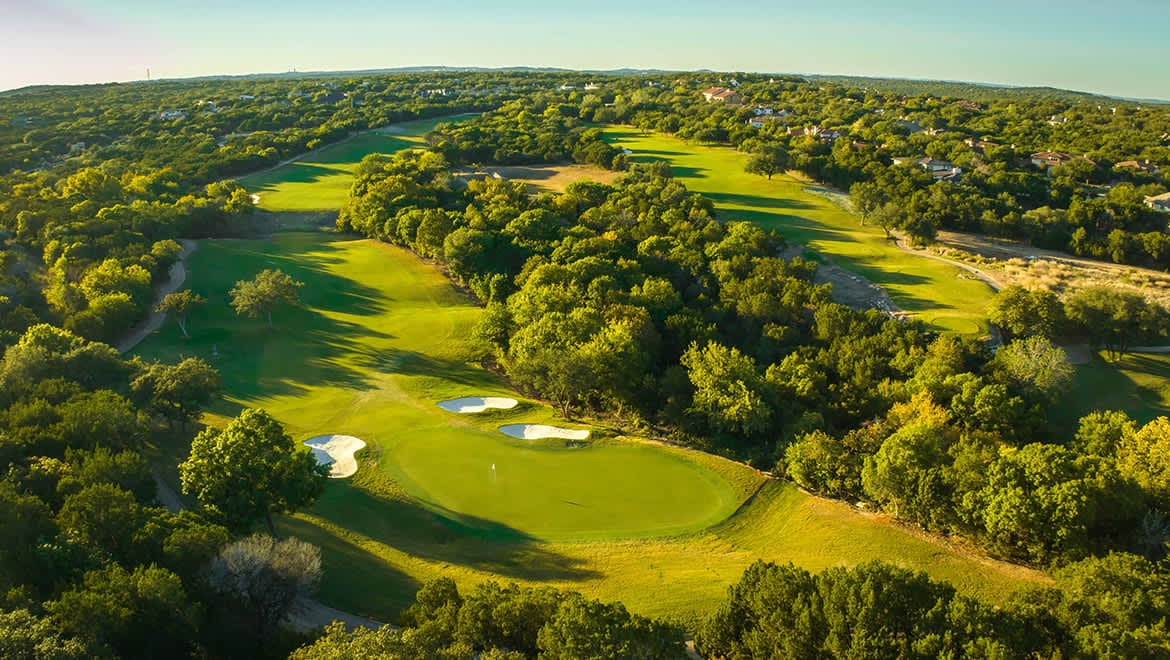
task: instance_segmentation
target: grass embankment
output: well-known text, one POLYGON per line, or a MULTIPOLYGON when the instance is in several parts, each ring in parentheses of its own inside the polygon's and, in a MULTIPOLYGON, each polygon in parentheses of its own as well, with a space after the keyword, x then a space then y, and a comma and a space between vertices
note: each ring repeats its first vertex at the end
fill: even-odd
POLYGON ((1075 432, 1080 417, 1096 410, 1121 410, 1143 424, 1159 416, 1170 416, 1170 354, 1129 354, 1117 362, 1105 361, 1103 353, 1097 353, 1091 362, 1077 366, 1072 387, 1054 414, 1055 421, 1069 435, 1075 432))
MULTIPOLYGON (((1036 573, 971 556, 847 506, 807 496, 784 482, 764 481, 750 469, 709 455, 607 436, 585 448, 553 442, 526 443, 506 438, 494 428, 506 422, 558 423, 551 408, 515 395, 503 380, 478 366, 467 338, 480 311, 431 266, 404 251, 383 244, 316 234, 278 234, 268 241, 205 241, 192 258, 189 285, 210 302, 190 319, 191 339, 185 341, 173 325, 166 326, 139 347, 143 357, 173 360, 188 354, 211 359, 222 374, 228 396, 207 422, 220 424, 246 406, 262 406, 274 414, 299 441, 321 433, 345 433, 364 438, 371 446, 359 455, 360 470, 353 480, 332 481, 315 508, 282 522, 282 529, 322 546, 326 571, 320 598, 333 606, 387 620, 409 602, 419 583, 444 574, 469 585, 489 578, 551 584, 626 603, 634 612, 690 618, 708 611, 755 558, 794 563, 813 569, 879 558, 926 571, 980 597, 998 601, 1020 580, 1041 579, 1036 573), (234 282, 275 266, 303 282, 304 307, 277 310, 274 330, 259 319, 236 318, 225 297, 234 282), (435 402, 463 395, 504 395, 523 400, 518 409, 474 415, 446 414, 435 402)), ((182 449, 170 450, 171 476, 182 449)))
POLYGON ((749 220, 829 257, 835 264, 856 273, 884 288, 897 306, 938 329, 980 336, 988 331, 985 307, 994 294, 989 285, 970 279, 968 274, 954 266, 897 249, 886 237, 881 227, 860 225, 860 218, 823 197, 809 191, 806 184, 786 175, 776 175, 771 179, 743 172, 747 156, 731 148, 702 146, 661 134, 644 134, 630 129, 612 128, 605 130, 609 142, 631 150, 633 161, 668 160, 677 178, 690 189, 713 199, 723 220, 749 220))
POLYGON ((391 154, 406 148, 424 146, 423 135, 440 123, 460 121, 471 116, 461 116, 420 120, 360 133, 341 142, 311 152, 291 162, 251 175, 242 177, 238 180, 251 193, 259 196, 258 209, 276 212, 310 212, 337 211, 348 196, 356 167, 364 157, 374 153, 391 154))

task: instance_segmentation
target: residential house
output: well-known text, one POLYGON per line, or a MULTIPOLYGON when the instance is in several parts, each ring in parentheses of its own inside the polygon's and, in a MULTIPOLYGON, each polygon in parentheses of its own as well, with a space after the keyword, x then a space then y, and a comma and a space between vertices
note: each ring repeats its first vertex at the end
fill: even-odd
POLYGON ((339 92, 333 91, 323 95, 315 101, 320 104, 335 104, 346 99, 346 95, 339 92))
POLYGON ((187 112, 180 110, 166 110, 159 113, 158 117, 164 121, 168 121, 182 119, 187 116, 187 112))
POLYGON ((1062 125, 1068 122, 1068 118, 1062 115, 1052 115, 1048 121, 1048 124, 1052 126, 1057 126, 1062 125))
POLYGON ((703 96, 707 102, 722 102, 730 105, 741 103, 741 97, 739 93, 731 89, 719 87, 714 87, 708 89, 703 92, 703 96))
POLYGON ((972 149, 976 153, 981 155, 985 154, 987 150, 1001 146, 999 143, 985 140, 976 140, 973 138, 967 138, 963 142, 972 149))
POLYGON ((1030 158, 1033 165, 1050 173, 1053 168, 1059 167, 1078 159, 1085 160, 1091 163, 1088 158, 1074 156, 1063 152, 1050 152, 1040 152, 1032 154, 1030 158))
POLYGON ((921 168, 925 171, 931 174, 934 179, 939 180, 956 181, 962 172, 961 168, 948 161, 934 159, 927 157, 894 157, 892 161, 894 165, 912 164, 921 168))
POLYGON ((244 101, 250 101, 255 100, 256 97, 253 95, 247 94, 243 94, 239 96, 239 100, 244 101))
POLYGON ((771 116, 774 114, 774 110, 772 108, 763 106, 758 106, 752 109, 755 116, 771 116))
POLYGON ((1146 196, 1145 201, 1146 205, 1155 210, 1166 212, 1170 212, 1170 193, 1162 193, 1164 194, 1153 196, 1146 196))
POLYGON ((584 86, 584 90, 591 91, 598 90, 601 88, 597 83, 589 82, 584 86))
POLYGON ((1114 169, 1129 169, 1153 175, 1157 175, 1160 171, 1158 167, 1147 160, 1143 161, 1132 160, 1119 162, 1114 165, 1114 169))
POLYGON ((787 119, 776 114, 772 114, 770 115, 761 115, 752 117, 747 120, 747 125, 757 128, 761 128, 770 123, 780 122, 781 123, 787 123, 787 119))
POLYGON ((961 100, 955 104, 964 109, 976 112, 979 112, 983 110, 982 106, 977 103, 971 101, 965 100, 961 100))

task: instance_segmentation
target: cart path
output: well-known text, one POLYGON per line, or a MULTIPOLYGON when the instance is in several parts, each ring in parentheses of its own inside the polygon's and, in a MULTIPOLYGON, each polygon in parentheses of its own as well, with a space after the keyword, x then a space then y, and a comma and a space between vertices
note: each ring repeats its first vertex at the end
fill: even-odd
POLYGON ((187 273, 186 260, 195 250, 198 244, 194 241, 187 239, 180 239, 182 250, 177 261, 170 267, 168 279, 156 287, 155 298, 151 308, 151 315, 143 322, 131 328, 127 335, 117 344, 116 349, 121 353, 126 353, 130 351, 148 336, 163 325, 167 317, 165 312, 153 311, 165 296, 177 291, 185 282, 187 273))

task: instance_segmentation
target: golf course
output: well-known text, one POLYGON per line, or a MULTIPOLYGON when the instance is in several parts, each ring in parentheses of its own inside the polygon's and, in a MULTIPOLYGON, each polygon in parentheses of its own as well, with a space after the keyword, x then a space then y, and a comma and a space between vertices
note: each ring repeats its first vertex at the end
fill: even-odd
POLYGON ((879 226, 861 226, 859 216, 845 210, 825 196, 809 193, 807 184, 783 174, 768 178, 744 172, 745 155, 729 147, 699 145, 663 134, 641 132, 627 128, 607 128, 606 137, 611 144, 630 150, 634 162, 668 161, 676 177, 692 191, 713 199, 722 220, 747 220, 767 229, 774 229, 790 241, 803 244, 844 269, 860 275, 884 289, 897 306, 936 329, 978 336, 988 332, 985 309, 994 292, 987 284, 967 277, 965 272, 955 266, 906 252, 893 245, 879 226))
MULTIPOLYGON (((318 597, 329 605, 382 620, 393 620, 423 582, 445 575, 466 586, 493 579, 570 588, 604 600, 621 600, 634 612, 693 621, 706 613, 756 559, 794 563, 813 570, 880 559, 925 571, 972 595, 998 603, 1022 581, 1045 581, 1044 574, 984 556, 841 503, 810 496, 786 481, 767 479, 749 467, 711 455, 627 436, 623 429, 558 417, 551 406, 526 398, 481 365, 470 333, 483 309, 435 268, 404 249, 328 232, 289 232, 252 240, 205 240, 188 260, 188 286, 209 302, 189 319, 190 339, 171 323, 152 335, 135 352, 146 360, 203 357, 220 371, 226 396, 203 420, 220 427, 246 407, 262 407, 279 419, 297 442, 339 434, 364 441, 353 477, 333 479, 312 509, 280 520, 280 530, 321 546, 325 571, 318 597), (267 268, 278 268, 302 283, 301 306, 277 308, 271 329, 265 321, 236 315, 227 300, 232 285, 267 268), (530 424, 556 426, 565 437, 534 439, 514 431, 530 424), (465 396, 517 401, 516 406, 461 406, 450 403, 465 396)), ((379 150, 416 144, 427 123, 415 123, 389 141, 346 143, 303 160, 330 164, 337 174, 308 181, 301 161, 245 182, 276 207, 297 211, 338 205, 337 188, 372 144, 379 150)), ((794 193, 794 201, 776 197, 750 204, 794 204, 820 219, 837 212, 791 183, 777 183, 771 194, 794 193)), ((167 480, 177 485, 176 465, 186 457, 186 447, 160 447, 156 454, 167 480)), ((946 319, 974 319, 976 290, 968 307, 947 309, 946 319)), ((841 245, 858 244, 855 260, 874 247, 839 230, 841 245)), ((832 235, 809 220, 807 237, 832 235)))

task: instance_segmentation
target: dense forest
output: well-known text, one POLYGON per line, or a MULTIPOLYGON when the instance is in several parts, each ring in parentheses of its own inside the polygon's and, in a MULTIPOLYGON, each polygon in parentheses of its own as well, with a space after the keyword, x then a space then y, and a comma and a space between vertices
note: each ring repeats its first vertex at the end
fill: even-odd
MULTIPOLYGON (((218 378, 207 363, 147 364, 108 347, 152 309, 154 288, 181 254, 183 239, 246 234, 254 207, 236 177, 370 128, 408 119, 484 111, 475 121, 437 126, 425 149, 363 160, 336 228, 400 245, 438 263, 487 306, 476 332, 486 360, 524 390, 556 404, 565 415, 607 416, 650 435, 746 461, 818 493, 864 503, 929 531, 970 538, 998 557, 1055 569, 1055 585, 1021 593, 1004 609, 990 609, 922 576, 879 564, 812 574, 791 566, 755 565, 696 634, 696 649, 709 657, 1163 656, 1169 653, 1166 547, 1170 534, 1170 427, 1164 417, 1140 426, 1120 412, 1084 416, 1073 438, 1049 424, 1072 371, 1050 338, 1071 330, 1116 353, 1167 332, 1167 314, 1138 297, 1099 288, 1062 300, 1044 292, 1007 289, 989 312, 1012 341, 993 354, 984 343, 833 303, 810 260, 781 258, 784 237, 716 214, 713 202, 687 190, 664 163, 635 164, 603 140, 600 125, 620 123, 738 148, 849 191, 863 218, 928 241, 940 227, 979 231, 1124 263, 1170 266, 1167 216, 1144 201, 1167 190, 1160 169, 1170 167, 1170 109, 1124 102, 988 94, 975 101, 922 92, 909 96, 799 78, 713 75, 597 78, 580 75, 491 72, 320 79, 249 79, 37 89, 0 98, 0 498, 6 499, 0 553, 0 654, 9 657, 283 656, 308 640, 278 629, 279 620, 314 575, 313 549, 246 536, 267 517, 309 504, 322 488, 311 466, 289 464, 298 488, 256 484, 243 499, 195 487, 201 507, 175 513, 161 506, 145 449, 163 439, 194 436, 200 411, 218 396, 218 378), (626 172, 616 183, 573 182, 563 193, 531 195, 520 182, 457 179, 451 168, 475 164, 528 164, 571 160, 626 172), (263 566, 295 566, 282 576, 283 609, 265 609, 240 585, 238 557, 267 557, 263 566), (747 104, 708 103, 700 92, 713 85, 735 87, 747 104), (1031 163, 1037 152, 1062 153, 1059 165, 1031 163), (946 162, 948 177, 935 177, 932 162, 946 162)), ((487 584, 466 595, 443 580, 424 586, 396 629, 350 633, 333 626, 294 657, 679 657, 684 631, 572 593, 487 584)), ((194 447, 267 441, 275 457, 291 455, 292 440, 264 412, 246 411, 226 429, 200 431, 194 447)), ((185 471, 192 483, 209 481, 216 467, 194 456, 185 471)))

